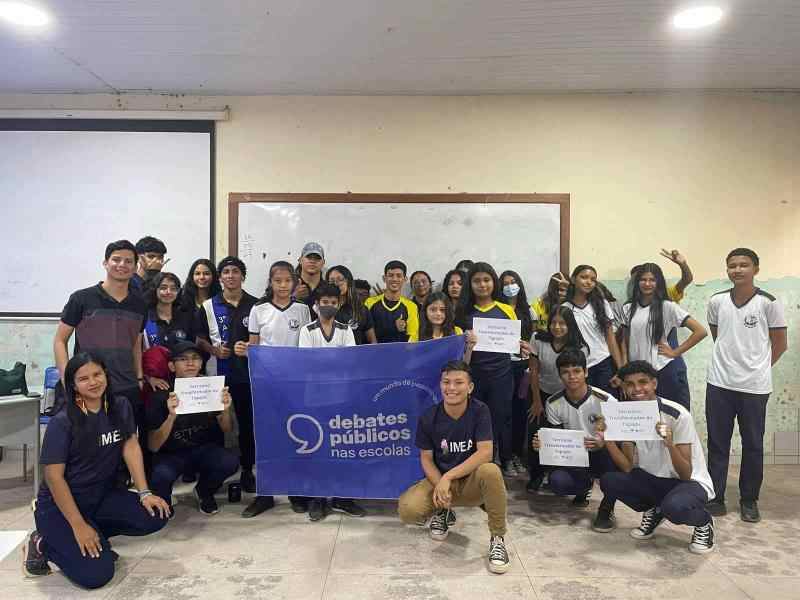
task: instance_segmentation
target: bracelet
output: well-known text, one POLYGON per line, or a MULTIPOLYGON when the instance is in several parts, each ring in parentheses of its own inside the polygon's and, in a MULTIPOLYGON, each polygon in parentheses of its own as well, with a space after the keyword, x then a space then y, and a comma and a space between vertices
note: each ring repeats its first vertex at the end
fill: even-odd
POLYGON ((139 501, 142 502, 144 498, 148 497, 153 495, 152 491, 148 489, 143 489, 145 490, 138 491, 138 493, 139 501))

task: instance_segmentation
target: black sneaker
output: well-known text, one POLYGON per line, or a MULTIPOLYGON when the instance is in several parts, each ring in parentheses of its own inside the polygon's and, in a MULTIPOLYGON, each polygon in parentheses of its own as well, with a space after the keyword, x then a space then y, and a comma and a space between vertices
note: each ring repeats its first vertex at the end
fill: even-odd
POLYGON ((33 531, 30 535, 27 543, 22 548, 22 563, 23 573, 25 577, 35 577, 47 575, 51 574, 51 569, 41 549, 42 536, 37 531, 33 531))
POLYGON ((194 489, 194 495, 198 503, 198 510, 205 515, 210 516, 218 513, 219 509, 218 505, 213 495, 201 496, 196 486, 194 489))
POLYGON ((718 517, 727 515, 727 508, 724 499, 715 498, 715 499, 709 502, 705 505, 706 510, 713 516, 718 517))
POLYGON ((255 477, 251 469, 242 468, 240 479, 240 483, 243 491, 250 493, 256 493, 256 484, 255 477))
POLYGON ((315 522, 324 519, 326 515, 326 500, 321 498, 313 498, 308 505, 308 513, 310 521, 315 522))
POLYGON ((590 487, 585 493, 581 494, 575 496, 571 503, 573 507, 580 508, 584 508, 589 506, 589 499, 591 498, 592 488, 590 487))
POLYGON ((607 533, 613 530, 616 526, 616 522, 613 507, 608 507, 602 503, 592 524, 592 529, 597 532, 603 533, 607 533))
POLYGON ((510 562, 507 550, 504 543, 504 538, 501 536, 491 536, 488 559, 488 564, 489 570, 493 573, 501 574, 506 572, 510 566, 510 562))
POLYGON ((291 507, 294 513, 301 514, 308 512, 309 508, 310 499, 303 497, 293 497, 289 497, 291 507))
POLYGON ((111 549, 109 549, 110 554, 111 552, 112 560, 115 564, 116 563, 119 561, 120 557, 120 555, 115 551, 111 549))
POLYGON ((544 475, 539 475, 531 479, 530 479, 526 486, 526 492, 530 494, 537 494, 540 490, 542 486, 544 479, 544 475))
POLYGON ((642 520, 639 527, 630 531, 631 537, 638 540, 647 540, 653 537, 655 531, 664 518, 662 512, 657 508, 651 508, 643 513, 642 520))
POLYGON ((513 462, 509 460, 503 463, 502 469, 502 473, 504 478, 516 478, 519 474, 513 462))
POLYGON ((695 527, 689 549, 692 552, 698 554, 705 554, 713 551, 714 545, 714 536, 713 517, 706 525, 695 527))
POLYGON ((353 517, 364 517, 368 514, 366 510, 351 499, 339 499, 333 498, 330 504, 330 509, 334 512, 338 512, 346 514, 353 517))
POLYGON ((431 538, 437 541, 442 541, 447 538, 449 531, 449 522, 450 518, 448 513, 451 511, 445 509, 440 510, 432 516, 429 526, 429 531, 431 538))
POLYGON ((275 505, 273 496, 256 496, 253 500, 243 511, 241 515, 244 518, 252 518, 274 507, 275 505))
POLYGON ((455 525, 456 521, 456 514, 454 510, 450 509, 447 513, 447 523, 448 527, 452 527, 455 525))
POLYGON ((740 500, 740 516, 742 521, 752 523, 758 523, 761 519, 760 512, 758 508, 757 501, 753 500, 740 500))

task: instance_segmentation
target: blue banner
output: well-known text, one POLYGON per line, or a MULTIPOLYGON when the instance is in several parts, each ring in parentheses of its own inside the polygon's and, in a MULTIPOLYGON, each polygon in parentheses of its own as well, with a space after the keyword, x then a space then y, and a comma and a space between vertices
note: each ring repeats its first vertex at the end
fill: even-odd
POLYGON ((409 485, 423 477, 418 452, 414 443, 419 415, 441 399, 439 388, 441 367, 448 361, 461 358, 464 350, 464 336, 453 336, 435 341, 370 345, 342 348, 303 348, 258 346, 249 348, 249 365, 252 388, 258 494, 356 498, 396 499, 409 485))

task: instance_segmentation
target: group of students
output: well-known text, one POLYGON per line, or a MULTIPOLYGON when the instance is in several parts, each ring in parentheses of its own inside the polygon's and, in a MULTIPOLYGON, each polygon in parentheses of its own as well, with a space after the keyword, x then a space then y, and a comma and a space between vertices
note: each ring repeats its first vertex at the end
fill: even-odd
MULTIPOLYGON (((771 388, 771 367, 786 349, 786 325, 780 301, 754 285, 760 262, 754 251, 741 247, 730 252, 725 263, 734 288, 711 297, 707 318, 715 342, 705 399, 709 438, 709 469, 691 415, 684 354, 708 334, 679 304, 693 275, 679 251, 661 251, 681 268, 681 281, 669 288, 659 266, 651 262, 632 267, 627 302, 620 306, 588 264, 552 276, 545 293, 530 304, 521 277, 514 270, 498 274, 489 263, 463 261, 445 275, 440 291, 425 271, 411 273, 411 298, 401 295, 408 278, 404 262, 389 260, 375 295, 342 264, 325 269, 325 250, 315 241, 304 246, 297 266, 281 260, 270 265, 266 293, 258 299, 242 289, 248 268, 238 257, 227 256, 216 265, 204 258, 194 262, 184 283, 165 269, 167 249, 163 241, 147 236, 134 245, 124 239, 107 245, 105 257, 106 280, 69 296, 54 339, 54 355, 62 378, 65 407, 50 420, 40 455, 46 478, 37 495, 36 528, 26 544, 25 569, 30 576, 49 573, 49 560, 82 587, 100 587, 112 577, 115 557, 107 538, 117 535, 145 535, 161 528, 171 513, 172 486, 178 478, 197 482, 194 491, 199 511, 210 516, 219 511, 214 492, 239 469, 242 490, 255 495, 253 409, 247 358, 249 345, 337 347, 376 343, 414 343, 458 334, 466 336, 464 359, 444 365, 440 382, 443 401, 419 418, 416 440, 425 477, 400 496, 399 513, 405 523, 428 524, 432 539, 443 540, 455 520, 454 505, 481 506, 487 512, 490 532, 489 570, 502 574, 510 565, 505 545, 506 479, 528 470, 527 492, 574 496, 573 506, 586 507, 595 478, 605 495, 591 526, 602 533, 615 528, 614 506, 617 499, 644 515, 632 537, 648 540, 663 518, 695 527, 690 550, 701 553, 713 550, 713 517, 725 513, 725 487, 734 419, 742 432, 741 514, 743 521, 759 521, 757 501, 763 475, 763 441, 766 407, 771 388), (614 442, 605 440, 600 404, 617 398, 657 401, 660 414, 657 442, 614 442), (589 468, 549 468, 538 461, 540 427, 584 430, 589 468), (179 415, 174 379, 204 374, 225 375, 222 412, 179 415), (520 352, 512 355, 473 350, 477 342, 472 325, 474 317, 521 320, 520 352), (224 447, 224 434, 235 430, 238 423, 238 455, 224 447), (691 333, 679 344, 676 331, 683 326, 691 333), (138 489, 138 496, 120 489, 120 481, 138 489), (72 359, 66 346, 74 333, 76 339, 72 359), (128 469, 120 478, 121 461, 128 469)), ((289 497, 293 509, 318 522, 331 510, 362 518, 367 512, 352 499, 289 497)), ((275 506, 272 496, 255 496, 241 514, 249 519, 275 506)))

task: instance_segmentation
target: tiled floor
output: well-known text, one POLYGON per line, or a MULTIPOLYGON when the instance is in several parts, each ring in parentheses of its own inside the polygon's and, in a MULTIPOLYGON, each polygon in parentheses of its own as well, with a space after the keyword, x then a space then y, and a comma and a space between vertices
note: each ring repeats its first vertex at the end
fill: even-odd
MULTIPOLYGON (((460 600, 496 598, 553 600, 740 599, 797 600, 800 596, 800 467, 768 465, 761 505, 764 521, 757 525, 743 524, 735 513, 717 520, 717 549, 711 555, 701 558, 687 552, 690 528, 663 525, 652 542, 636 542, 627 534, 640 518, 621 505, 617 509, 619 528, 610 534, 597 534, 588 529, 600 492, 589 509, 572 510, 565 499, 526 496, 523 479, 510 484, 509 535, 512 569, 502 577, 488 573, 485 561, 488 539, 484 514, 478 509, 458 509, 458 523, 445 543, 430 541, 426 530, 399 524, 393 503, 369 502, 370 516, 362 520, 330 515, 324 522, 311 524, 304 515, 293 514, 284 498, 277 508, 249 521, 238 517, 243 505, 229 505, 221 500, 221 513, 211 518, 199 514, 188 496, 178 507, 176 518, 161 533, 145 538, 114 538, 114 547, 122 556, 116 576, 106 588, 91 592, 75 588, 58 573, 30 581, 21 576, 19 550, 0 562, 0 598, 17 600, 41 598, 65 599, 90 597, 123 600, 188 600, 197 598, 244 599, 393 599, 460 600)), ((22 482, 16 455, 11 451, 0 465, 0 530, 31 530, 33 522, 29 507, 31 485, 22 482)), ((736 505, 735 485, 728 494, 730 503, 736 505)))

